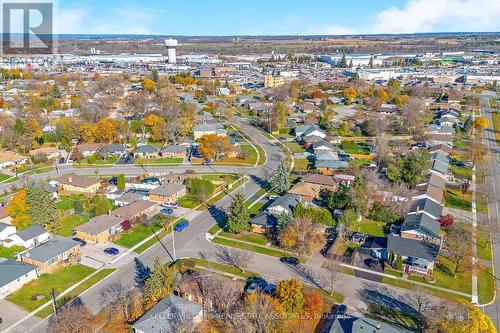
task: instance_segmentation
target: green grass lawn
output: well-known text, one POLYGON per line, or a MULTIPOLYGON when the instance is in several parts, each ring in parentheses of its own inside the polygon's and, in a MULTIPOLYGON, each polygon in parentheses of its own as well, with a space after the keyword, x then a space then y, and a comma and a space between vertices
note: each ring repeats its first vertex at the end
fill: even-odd
POLYGON ((15 259, 17 254, 25 249, 24 248, 24 247, 14 245, 9 248, 2 246, 0 246, 0 257, 11 259, 15 259))
POLYGON ((78 226, 82 224, 83 224, 89 220, 88 218, 83 216, 72 214, 70 214, 61 219, 60 223, 61 225, 61 229, 58 233, 58 235, 62 236, 67 237, 71 236, 74 229, 78 226))
POLYGON ((485 195, 479 192, 476 192, 476 207, 478 212, 483 214, 487 214, 488 212, 488 210, 487 199, 485 195))
POLYGON ((450 169, 455 177, 461 179, 467 179, 471 180, 472 178, 472 169, 470 168, 463 167, 459 167, 451 164, 450 169))
POLYGON ((249 144, 245 143, 241 144, 240 145, 241 152, 246 154, 246 157, 243 159, 239 157, 227 157, 220 160, 221 164, 240 163, 254 165, 257 161, 257 153, 255 149, 249 144))
POLYGON ((369 146, 365 143, 362 143, 350 141, 344 141, 340 144, 340 148, 349 154, 357 154, 366 155, 370 154, 370 150, 369 146))
POLYGON ((264 235, 251 232, 246 232, 238 234, 227 232, 222 231, 219 235, 224 237, 229 238, 236 240, 248 242, 263 246, 267 244, 269 242, 268 238, 264 235))
MULTIPOLYGON (((96 284, 102 280, 117 269, 107 269, 103 269, 98 272, 80 285, 67 294, 56 301, 57 307, 60 307, 77 297, 82 293, 96 284)), ((53 311, 52 305, 50 305, 37 312, 36 315, 41 318, 44 318, 50 315, 53 311)))
POLYGON ((177 202, 179 205, 185 208, 190 208, 190 209, 194 208, 200 204, 199 200, 189 193, 187 194, 181 198, 178 199, 177 202))
POLYGON ((7 175, 0 173, 0 182, 4 181, 10 178, 12 177, 9 175, 7 175))
POLYGON ((262 247, 263 246, 256 246, 231 240, 219 238, 220 237, 215 237, 212 242, 227 246, 239 248, 250 251, 258 253, 272 256, 277 257, 281 257, 290 256, 291 254, 287 252, 282 251, 278 249, 262 247))
POLYGON ((288 142, 284 143, 290 150, 293 153, 301 153, 306 151, 306 149, 296 142, 288 142))
POLYGON ((294 161, 294 170, 297 171, 307 171, 314 166, 313 162, 307 159, 301 159, 295 158, 294 161))
POLYGON ((482 259, 487 261, 491 261, 492 259, 491 246, 491 240, 488 239, 488 235, 489 234, 484 231, 477 229, 476 238, 476 243, 477 253, 478 257, 482 259))
POLYGON ((113 165, 117 162, 119 157, 117 156, 111 156, 103 159, 99 158, 92 157, 88 157, 81 160, 73 163, 74 166, 80 166, 99 165, 105 165, 109 164, 113 165))
POLYGON ((379 237, 383 237, 385 235, 384 232, 384 227, 385 227, 387 223, 374 221, 366 218, 362 218, 361 222, 357 222, 350 226, 349 228, 350 230, 362 232, 371 235, 379 237))
MULTIPOLYGON (((153 234, 151 230, 146 226, 142 224, 137 224, 129 230, 122 233, 118 239, 113 242, 118 245, 128 248, 131 248, 146 238, 153 234)), ((157 226, 151 227, 155 232, 162 228, 157 226)))
POLYGON ((496 143, 499 144, 500 142, 500 112, 495 112, 497 113, 492 113, 492 120, 495 133, 495 135, 496 143))
POLYGON ((493 299, 495 292, 495 278, 492 271, 492 267, 487 267, 479 272, 478 277, 478 295, 480 304, 484 304, 489 302, 493 299))
POLYGON ((260 145, 256 144, 255 145, 259 153, 260 158, 258 164, 260 166, 265 164, 266 162, 266 155, 264 150, 260 145))
POLYGON ((472 211, 472 195, 470 192, 465 194, 461 193, 461 189, 448 187, 447 186, 444 197, 446 206, 452 208, 460 209, 468 211, 472 211))
POLYGON ((490 99, 489 102, 491 108, 497 108, 499 107, 499 103, 497 99, 490 99))
POLYGON ((19 290, 7 296, 7 300, 8 300, 18 305, 24 309, 30 312, 34 310, 50 300, 50 291, 55 288, 56 294, 60 293, 83 279, 91 274, 95 269, 85 266, 77 264, 66 267, 50 274, 42 274, 38 279, 31 281, 26 284, 19 290), (33 300, 31 297, 38 294, 43 294, 44 298, 40 300, 33 300))
POLYGON ((81 201, 81 202, 86 204, 88 203, 88 199, 85 195, 81 194, 73 194, 68 196, 69 195, 60 196, 59 199, 60 199, 56 204, 57 209, 62 212, 73 208, 76 201, 81 201))
POLYGON ((137 159, 135 160, 135 164, 149 165, 158 164, 180 164, 184 161, 183 160, 182 158, 158 158, 154 159, 137 159))

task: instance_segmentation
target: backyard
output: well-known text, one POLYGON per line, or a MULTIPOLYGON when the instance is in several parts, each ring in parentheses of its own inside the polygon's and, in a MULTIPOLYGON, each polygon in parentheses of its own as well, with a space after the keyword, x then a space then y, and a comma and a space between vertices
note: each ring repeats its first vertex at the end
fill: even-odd
POLYGON ((24 250, 24 248, 16 245, 14 245, 9 248, 8 248, 4 246, 0 246, 0 257, 6 258, 9 259, 15 259, 17 254, 22 251, 24 250))
POLYGON ((79 215, 73 214, 71 214, 64 217, 60 220, 60 224, 61 228, 59 232, 57 234, 61 236, 68 237, 72 235, 74 229, 80 225, 85 223, 89 220, 87 217, 79 215))
POLYGON ((355 231, 361 232, 366 234, 378 237, 382 237, 385 235, 384 230, 387 224, 388 223, 375 221, 365 218, 364 218, 359 222, 353 223, 349 228, 350 230, 355 231))

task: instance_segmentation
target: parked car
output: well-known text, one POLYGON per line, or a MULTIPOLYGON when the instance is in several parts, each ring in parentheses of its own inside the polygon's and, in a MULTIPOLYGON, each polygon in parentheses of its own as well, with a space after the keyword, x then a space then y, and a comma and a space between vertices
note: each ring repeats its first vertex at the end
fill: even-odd
POLYGON ((118 249, 113 247, 108 247, 110 248, 106 248, 102 251, 105 253, 111 255, 117 255, 119 254, 119 250, 118 249))
POLYGON ((347 311, 347 306, 343 304, 339 304, 339 305, 334 306, 333 313, 335 315, 345 315, 347 311))
POLYGON ((370 267, 371 268, 376 268, 379 264, 379 259, 375 259, 371 258, 365 261, 366 266, 370 267))
POLYGON ((263 279, 262 278, 258 278, 251 281, 245 288, 245 292, 251 294, 257 291, 258 290, 264 290, 268 285, 268 283, 263 279))
POLYGON ((180 205, 178 203, 172 202, 168 202, 166 203, 162 203, 161 206, 167 208, 176 208, 180 205))
POLYGON ((271 295, 275 293, 276 289, 276 285, 274 284, 269 284, 263 289, 264 293, 270 294, 271 295))
POLYGON ((86 241, 82 239, 77 237, 73 237, 72 240, 79 242, 81 246, 85 246, 87 243, 86 241))
POLYGON ((165 214, 166 214, 170 215, 174 213, 174 210, 171 208, 164 208, 160 210, 160 213, 165 214))
POLYGON ((283 263, 296 266, 297 265, 299 264, 299 260, 297 258, 293 257, 283 257, 279 260, 283 263))
POLYGON ((189 222, 188 221, 184 221, 180 223, 175 226, 174 229, 176 232, 180 232, 189 226, 189 222))
POLYGON ((159 178, 155 177, 149 177, 141 180, 141 183, 146 184, 161 185, 161 182, 159 178))
POLYGON ((276 195, 269 195, 268 199, 269 197, 269 200, 275 200, 279 197, 276 195))
POLYGON ((211 165, 214 163, 210 160, 206 160, 202 162, 202 165, 211 165))

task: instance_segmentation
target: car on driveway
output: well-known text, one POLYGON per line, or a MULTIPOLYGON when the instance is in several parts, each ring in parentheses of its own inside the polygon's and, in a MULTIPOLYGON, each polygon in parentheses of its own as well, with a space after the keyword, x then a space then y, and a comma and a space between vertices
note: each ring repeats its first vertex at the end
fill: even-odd
POLYGON ((272 295, 275 293, 276 289, 276 285, 274 284, 269 284, 263 289, 264 293, 266 293, 272 295))
POLYGON ((161 206, 167 208, 176 208, 180 205, 178 203, 172 202, 168 202, 166 203, 162 203, 161 206))
POLYGON ((249 294, 251 294, 259 290, 265 290, 265 288, 269 285, 265 280, 261 278, 256 278, 258 279, 251 280, 251 281, 245 288, 245 292, 249 294))
POLYGON ((84 246, 88 243, 86 241, 80 238, 76 237, 75 237, 71 239, 80 243, 80 246, 84 246))
POLYGON ((378 264, 380 263, 379 259, 370 258, 365 260, 365 265, 369 267, 370 268, 375 268, 380 265, 378 264))
POLYGON ((202 165, 208 165, 206 166, 211 165, 213 164, 211 160, 206 160, 202 162, 202 165))
POLYGON ((333 310, 333 314, 336 315, 345 315, 347 312, 347 306, 343 304, 339 304, 339 305, 334 306, 333 310))
POLYGON ((107 247, 109 248, 106 248, 102 251, 106 254, 112 255, 114 256, 119 254, 119 250, 117 248, 111 247, 107 247))
POLYGON ((160 210, 160 213, 170 215, 174 213, 174 210, 171 208, 164 208, 160 210))
POLYGON ((180 223, 175 226, 174 229, 176 232, 180 232, 189 226, 189 222, 188 221, 184 221, 180 223))
POLYGON ((299 265, 299 260, 297 258, 293 257, 283 257, 279 259, 281 260, 280 261, 285 264, 292 265, 294 266, 299 265))

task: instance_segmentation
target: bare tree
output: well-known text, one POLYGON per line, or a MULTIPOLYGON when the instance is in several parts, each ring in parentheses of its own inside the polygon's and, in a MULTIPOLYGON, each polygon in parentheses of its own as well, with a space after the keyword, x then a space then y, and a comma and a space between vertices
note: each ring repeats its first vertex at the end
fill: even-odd
POLYGON ((401 109, 401 113, 403 121, 408 132, 412 135, 419 135, 423 132, 424 122, 424 113, 426 109, 424 101, 420 98, 411 97, 405 105, 401 109))
POLYGON ((130 319, 134 305, 134 294, 137 290, 124 288, 120 281, 118 281, 110 284, 102 289, 99 293, 99 297, 101 304, 106 305, 106 309, 108 314, 110 318, 114 317, 118 315, 122 315, 126 319, 130 319))
POLYGON ((417 292, 418 293, 413 293, 409 301, 410 304, 415 312, 417 321, 415 323, 417 327, 417 332, 424 332, 427 327, 428 316, 432 311, 434 305, 433 304, 430 298, 422 294, 417 292))
POLYGON ((219 246, 217 250, 217 256, 221 262, 235 267, 240 270, 244 273, 246 268, 253 258, 254 254, 253 252, 241 250, 233 248, 219 246))
POLYGON ((466 265, 468 266, 471 265, 472 260, 471 239, 471 233, 464 228, 460 226, 454 225, 447 232, 445 238, 445 242, 446 248, 453 257, 454 262, 455 266, 454 272, 449 273, 454 277, 455 277, 460 268, 467 269, 467 267, 462 267, 466 265))
POLYGON ((96 329, 93 315, 84 305, 80 304, 79 305, 67 306, 62 308, 57 312, 57 316, 52 316, 49 323, 48 332, 51 333, 82 333, 91 332, 96 329))
POLYGON ((340 267, 337 262, 329 258, 323 265, 323 269, 320 276, 322 288, 329 292, 332 297, 334 293, 337 283, 339 276, 340 267))

